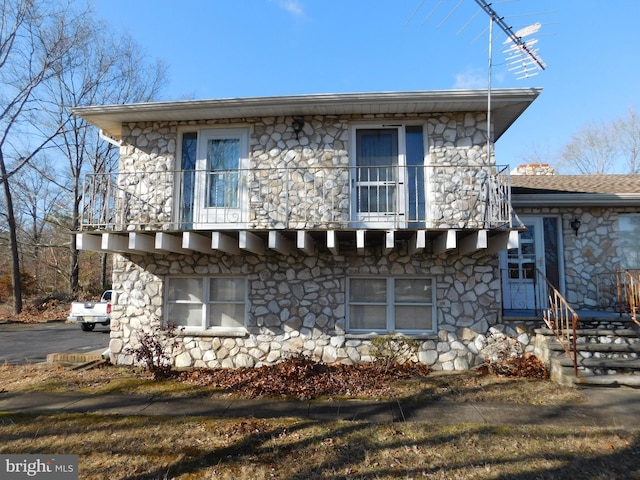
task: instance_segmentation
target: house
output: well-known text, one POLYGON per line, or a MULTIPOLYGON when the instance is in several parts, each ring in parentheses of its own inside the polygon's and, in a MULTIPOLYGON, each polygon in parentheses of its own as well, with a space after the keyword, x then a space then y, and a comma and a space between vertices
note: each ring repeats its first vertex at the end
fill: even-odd
POLYGON ((517 337, 524 349, 532 349, 527 331, 515 313, 535 310, 542 305, 529 281, 532 267, 547 265, 546 271, 570 300, 585 308, 601 306, 594 275, 609 273, 620 258, 614 232, 635 225, 635 219, 619 223, 621 213, 633 213, 637 205, 624 195, 572 195, 567 177, 510 175, 509 166, 496 164, 492 146, 540 94, 538 89, 494 89, 491 94, 491 113, 487 114, 487 90, 369 93, 250 98, 81 107, 74 112, 99 127, 104 138, 120 146, 119 173, 88 175, 81 230, 76 234, 79 249, 114 252, 113 287, 116 297, 112 313, 110 348, 112 361, 128 365, 134 361, 126 348, 135 346, 140 333, 173 322, 182 328, 174 364, 179 367, 248 367, 277 362, 298 352, 329 363, 371 361, 370 340, 380 335, 401 334, 419 340, 418 359, 436 369, 464 370, 483 361, 482 349, 495 331, 517 337), (610 216, 599 200, 619 200, 610 216), (582 222, 574 234, 574 218, 582 222))
POLYGON ((618 303, 619 271, 634 271, 640 267, 640 175, 557 175, 547 164, 520 165, 511 176, 512 204, 520 220, 528 229, 520 235, 519 246, 501 255, 501 268, 503 272, 503 303, 505 310, 524 311, 546 307, 534 293, 534 269, 538 268, 563 295, 573 308, 591 315, 604 312, 620 312, 618 303))

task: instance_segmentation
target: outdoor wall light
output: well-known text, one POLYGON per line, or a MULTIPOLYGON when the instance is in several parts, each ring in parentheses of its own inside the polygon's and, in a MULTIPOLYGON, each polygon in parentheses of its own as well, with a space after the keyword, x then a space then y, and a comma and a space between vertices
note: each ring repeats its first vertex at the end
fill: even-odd
POLYGON ((578 231, 581 225, 581 221, 579 219, 575 218, 570 222, 570 226, 574 231, 576 236, 578 235, 578 231))
POLYGON ((298 139, 300 131, 301 131, 304 125, 304 121, 302 118, 298 117, 294 117, 292 123, 292 127, 296 135, 296 139, 298 139))

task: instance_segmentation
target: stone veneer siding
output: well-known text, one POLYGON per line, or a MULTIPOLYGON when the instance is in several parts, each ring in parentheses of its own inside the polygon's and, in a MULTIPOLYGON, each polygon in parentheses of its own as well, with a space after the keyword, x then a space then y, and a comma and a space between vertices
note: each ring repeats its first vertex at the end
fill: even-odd
POLYGON ((428 276, 434 279, 436 290, 437 332, 418 336, 420 346, 417 359, 437 370, 464 370, 484 361, 481 352, 493 334, 504 331, 521 342, 523 350, 532 349, 527 333, 498 323, 500 319, 500 282, 497 276, 497 257, 485 255, 463 256, 426 254, 411 256, 402 248, 385 256, 371 248, 365 255, 341 255, 319 254, 311 258, 302 254, 283 256, 274 252, 261 256, 250 254, 231 256, 222 255, 116 256, 112 287, 118 293, 112 314, 110 349, 113 363, 132 364, 134 359, 126 351, 126 347, 135 347, 140 331, 149 331, 163 323, 164 278, 175 275, 238 275, 248 278, 248 315, 245 335, 227 336, 205 331, 181 334, 179 347, 174 353, 176 367, 249 367, 275 363, 296 352, 326 362, 354 363, 371 360, 369 352, 371 335, 350 335, 346 330, 346 279, 351 276, 428 276))
MULTIPOLYGON (((115 256, 113 278, 116 299, 112 315, 110 349, 113 362, 125 364, 134 363, 128 348, 135 347, 139 334, 164 324, 164 278, 174 275, 243 275, 248 279, 249 301, 246 335, 224 335, 208 332, 183 334, 175 358, 176 367, 246 367, 277 362, 292 353, 302 353, 327 362, 357 362, 370 360, 369 338, 346 332, 346 279, 352 275, 390 276, 419 275, 433 277, 437 291, 437 331, 420 336, 418 359, 436 369, 463 370, 483 361, 482 350, 496 333, 504 330, 519 340, 525 350, 531 348, 526 332, 499 324, 501 307, 498 261, 495 255, 460 256, 456 253, 438 256, 426 253, 410 257, 404 244, 386 256, 371 250, 361 255, 347 253, 337 256, 321 252, 310 258, 299 252, 286 257, 271 251, 261 256, 245 253, 236 256, 199 254, 181 255, 115 256)), ((123 124, 120 171, 119 183, 123 190, 122 230, 172 230, 175 218, 173 177, 170 172, 180 167, 176 160, 179 132, 211 127, 248 126, 250 167, 268 175, 276 169, 293 166, 306 168, 349 167, 349 123, 424 122, 428 145, 427 159, 440 175, 429 187, 431 227, 454 228, 481 226, 486 213, 473 210, 480 186, 493 168, 486 158, 486 114, 474 114, 390 116, 307 116, 299 138, 295 138, 290 117, 240 119, 224 121, 123 124)), ((264 228, 281 228, 282 213, 269 217, 281 207, 277 178, 268 178, 267 183, 250 184, 251 221, 264 228)), ((348 201, 344 191, 305 192, 301 205, 323 205, 328 196, 333 197, 338 213, 319 209, 316 218, 294 218, 290 228, 338 228, 348 201)), ((306 206, 294 212, 310 212, 306 206)))
POLYGON ((561 222, 563 261, 564 261, 565 297, 572 307, 577 310, 594 310, 617 311, 617 291, 615 273, 621 262, 620 253, 618 249, 618 220, 621 213, 638 213, 637 208, 625 207, 584 207, 580 208, 556 207, 546 207, 544 208, 516 208, 518 215, 535 215, 561 218, 561 222), (577 235, 569 225, 574 218, 580 219, 581 225, 577 235))
MULTIPOLYGON (((180 168, 180 161, 176 161, 180 132, 205 128, 246 128, 249 135, 249 169, 242 181, 247 190, 248 218, 242 221, 250 228, 277 229, 319 229, 348 227, 351 196, 349 150, 350 126, 386 123, 424 124, 427 143, 427 228, 485 228, 492 213, 485 211, 485 199, 500 192, 493 160, 486 157, 486 113, 468 114, 377 116, 371 115, 307 116, 302 130, 297 138, 291 127, 292 117, 275 117, 193 122, 123 124, 119 185, 121 190, 117 228, 124 230, 168 230, 180 228, 174 208, 175 178, 172 172, 180 168)), ((503 226, 505 219, 499 218, 496 223, 503 226)))

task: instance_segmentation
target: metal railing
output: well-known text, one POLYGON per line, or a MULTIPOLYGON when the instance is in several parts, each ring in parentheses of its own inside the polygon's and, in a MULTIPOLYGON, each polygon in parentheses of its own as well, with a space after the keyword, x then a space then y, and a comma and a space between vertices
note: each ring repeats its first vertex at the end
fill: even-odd
POLYGON ((186 170, 140 171, 86 175, 81 229, 127 231, 226 228, 287 229, 384 228, 499 228, 511 225, 510 179, 507 167, 490 166, 486 167, 418 166, 310 167, 262 168, 227 171, 204 171, 186 170))
POLYGON ((536 269, 536 273, 539 287, 545 289, 548 302, 547 308, 543 312, 543 319, 548 328, 552 331, 565 352, 570 358, 573 364, 574 376, 578 378, 577 328, 578 330, 579 319, 578 315, 559 292, 539 269, 536 269))
POLYGON ((640 308, 640 271, 636 270, 619 270, 618 274, 619 284, 618 290, 620 299, 619 304, 624 306, 624 308, 634 322, 640 326, 640 320, 638 317, 638 312, 640 308))

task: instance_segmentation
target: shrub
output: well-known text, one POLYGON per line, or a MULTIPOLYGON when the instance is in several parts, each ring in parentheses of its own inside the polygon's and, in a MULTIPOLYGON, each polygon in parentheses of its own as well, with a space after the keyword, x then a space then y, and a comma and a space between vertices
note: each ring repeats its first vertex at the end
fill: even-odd
POLYGON ((370 352, 374 362, 385 367, 390 367, 396 364, 403 364, 411 360, 415 359, 418 350, 419 344, 417 340, 398 335, 384 335, 376 337, 371 340, 371 348, 370 352))
POLYGON ((135 347, 129 347, 125 349, 125 354, 133 355, 136 362, 141 365, 152 373, 154 379, 166 378, 171 375, 173 351, 180 345, 176 339, 178 334, 177 326, 170 322, 165 329, 158 325, 154 326, 151 330, 144 331, 138 334, 138 345, 135 347))

